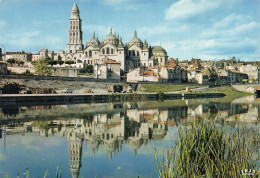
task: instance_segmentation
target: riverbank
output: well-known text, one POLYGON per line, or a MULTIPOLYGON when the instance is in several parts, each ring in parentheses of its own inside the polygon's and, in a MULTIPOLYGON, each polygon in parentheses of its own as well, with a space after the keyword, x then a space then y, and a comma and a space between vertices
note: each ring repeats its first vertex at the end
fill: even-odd
POLYGON ((19 94, 10 94, 0 95, 0 105, 9 105, 13 103, 26 102, 46 102, 48 103, 60 101, 65 102, 98 102, 121 101, 134 101, 157 100, 162 100, 167 99, 171 100, 185 98, 183 99, 208 98, 212 98, 223 97, 226 95, 222 93, 189 93, 175 94, 153 93, 122 93, 110 94, 112 93, 106 94, 107 93, 101 94, 92 93, 90 94, 19 94))

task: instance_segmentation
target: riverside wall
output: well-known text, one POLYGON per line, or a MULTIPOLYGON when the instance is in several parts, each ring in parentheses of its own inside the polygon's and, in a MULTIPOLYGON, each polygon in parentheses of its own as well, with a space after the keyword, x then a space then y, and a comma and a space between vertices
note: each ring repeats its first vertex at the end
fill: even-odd
POLYGON ((78 81, 95 82, 101 82, 116 83, 120 82, 119 80, 111 79, 103 79, 79 77, 70 77, 52 76, 48 76, 30 75, 0 75, 0 79, 18 79, 35 80, 52 80, 69 81, 78 81))
POLYGON ((214 98, 223 97, 226 95, 222 93, 213 93, 193 94, 189 93, 177 94, 163 94, 163 95, 155 93, 116 93, 112 94, 108 93, 110 94, 83 94, 79 95, 75 94, 27 94, 21 95, 15 94, 17 95, 8 94, 0 95, 0 106, 3 105, 10 105, 18 103, 46 103, 53 104, 58 102, 67 103, 71 103, 78 102, 82 103, 87 102, 85 103, 92 102, 101 102, 122 101, 130 101, 151 100, 155 100, 170 99, 168 100, 180 99, 184 98, 185 99, 208 98, 214 98))

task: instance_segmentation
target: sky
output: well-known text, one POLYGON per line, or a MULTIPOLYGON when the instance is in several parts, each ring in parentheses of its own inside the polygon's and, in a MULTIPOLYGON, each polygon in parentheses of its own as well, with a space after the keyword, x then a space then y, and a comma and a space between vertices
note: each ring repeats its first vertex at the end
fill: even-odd
POLYGON ((82 21, 83 41, 83 45, 91 38, 94 31, 101 42, 109 33, 110 26, 118 34, 122 37, 123 43, 127 43, 133 38, 135 29, 139 38, 143 41, 146 39, 150 46, 162 46, 167 52, 169 57, 177 58, 183 60, 194 58, 199 58, 203 60, 214 60, 229 59, 234 56, 238 59, 248 61, 260 60, 260 0, 0 0, 0 47, 6 51, 23 51, 36 53, 42 48, 57 51, 61 49, 66 50, 68 39, 69 21, 73 4, 77 3, 82 21))

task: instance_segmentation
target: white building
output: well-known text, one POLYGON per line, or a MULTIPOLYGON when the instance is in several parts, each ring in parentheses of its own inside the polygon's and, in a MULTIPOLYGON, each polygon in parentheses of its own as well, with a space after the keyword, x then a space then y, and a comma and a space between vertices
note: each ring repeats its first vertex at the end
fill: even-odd
MULTIPOLYGON (((122 39, 119 34, 113 33, 111 28, 109 33, 104 40, 100 42, 98 38, 94 32, 91 39, 87 42, 85 46, 83 44, 82 33, 82 21, 80 17, 80 11, 75 3, 72 9, 72 13, 70 18, 69 41, 67 47, 67 51, 65 54, 60 50, 54 58, 57 59, 58 54, 62 60, 72 60, 76 63, 93 65, 101 61, 103 62, 106 61, 114 60, 119 63, 122 71, 128 71, 135 68, 143 66, 145 67, 149 66, 164 65, 168 63, 168 59, 167 52, 160 46, 149 46, 145 39, 143 43, 137 36, 136 30, 133 37, 129 42, 130 43, 123 44, 122 39)), ((81 65, 82 67, 85 65, 81 65)))

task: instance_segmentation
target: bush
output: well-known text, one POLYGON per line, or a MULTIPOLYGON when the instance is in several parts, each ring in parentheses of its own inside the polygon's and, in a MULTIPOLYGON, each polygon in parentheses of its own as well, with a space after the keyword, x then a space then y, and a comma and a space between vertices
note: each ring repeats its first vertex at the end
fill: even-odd
POLYGON ((160 161, 157 157, 156 150, 154 150, 159 177, 199 177, 203 176, 208 177, 242 177, 242 170, 249 169, 255 170, 255 176, 259 175, 258 169, 256 165, 259 164, 259 157, 254 157, 259 149, 259 144, 256 139, 259 135, 259 131, 245 129, 236 130, 229 135, 223 131, 223 130, 212 125, 207 125, 203 122, 198 125, 193 125, 187 128, 180 128, 178 136, 177 143, 166 156, 166 161, 160 161))
POLYGON ((92 65, 88 65, 83 68, 79 70, 79 73, 83 74, 84 73, 93 73, 93 66, 92 65))

